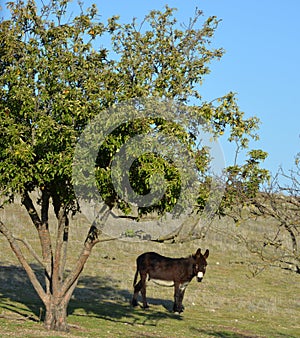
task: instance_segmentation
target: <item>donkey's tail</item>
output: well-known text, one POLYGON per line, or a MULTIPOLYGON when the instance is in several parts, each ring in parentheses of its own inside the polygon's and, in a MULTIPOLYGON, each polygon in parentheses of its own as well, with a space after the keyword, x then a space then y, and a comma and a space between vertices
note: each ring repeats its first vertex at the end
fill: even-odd
POLYGON ((136 285, 138 274, 138 269, 137 269, 134 277, 133 286, 134 288, 136 285))

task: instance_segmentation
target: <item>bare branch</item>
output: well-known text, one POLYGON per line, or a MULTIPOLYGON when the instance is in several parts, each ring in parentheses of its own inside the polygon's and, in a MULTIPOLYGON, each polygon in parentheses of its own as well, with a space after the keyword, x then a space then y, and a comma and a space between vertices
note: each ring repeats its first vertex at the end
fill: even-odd
POLYGON ((27 249, 32 255, 41 266, 42 267, 45 269, 46 269, 46 267, 43 262, 38 255, 27 240, 28 239, 15 238, 15 240, 20 242, 24 244, 27 249))

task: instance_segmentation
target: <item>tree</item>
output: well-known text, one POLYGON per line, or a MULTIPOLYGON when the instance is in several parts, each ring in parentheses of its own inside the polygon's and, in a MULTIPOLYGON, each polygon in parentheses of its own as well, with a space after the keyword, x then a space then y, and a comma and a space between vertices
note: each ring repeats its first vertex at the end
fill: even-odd
MULTIPOLYGON (((287 172, 280 168, 274 176, 270 176, 267 170, 258 168, 257 164, 252 158, 252 167, 248 165, 246 171, 233 167, 228 168, 227 190, 221 207, 223 215, 229 216, 238 224, 249 220, 262 221, 267 224, 266 229, 257 234, 255 239, 247 237, 246 235, 238 234, 233 235, 238 242, 242 242, 248 249, 252 253, 259 257, 261 261, 254 274, 258 273, 268 267, 275 266, 293 272, 300 273, 299 236, 300 232, 299 223, 299 215, 300 205, 299 190, 300 192, 299 179, 300 170, 299 163, 300 156, 298 153, 295 159, 295 166, 287 172), (264 177, 265 184, 260 186, 258 191, 255 187, 260 182, 260 177, 264 177), (246 179, 249 173, 249 169, 251 169, 251 180, 246 179), (241 174, 246 180, 239 179, 241 174)), ((257 151, 254 155, 262 157, 266 154, 257 151)))
MULTIPOLYGON (((229 93, 211 102, 204 101, 199 93, 199 89, 205 75, 209 74, 208 63, 223 56, 223 49, 210 49, 209 44, 219 23, 216 17, 208 17, 198 29, 202 12, 198 10, 185 28, 178 28, 173 9, 166 7, 164 11, 151 11, 140 25, 135 19, 129 24, 120 24, 115 16, 104 23, 99 21, 95 4, 85 11, 79 4, 79 15, 71 19, 68 13, 68 0, 51 1, 38 7, 34 0, 7 3, 11 13, 10 18, 1 21, 0 78, 1 87, 0 190, 5 203, 12 202, 15 195, 19 194, 36 230, 41 245, 41 258, 26 242, 15 238, 10 228, 1 220, 0 231, 6 238, 45 306, 45 328, 57 330, 67 330, 66 316, 68 303, 92 249, 100 240, 100 230, 96 223, 91 224, 79 253, 77 262, 69 274, 64 270, 70 229, 70 216, 80 210, 73 186, 72 171, 74 149, 88 122, 99 114, 125 100, 137 97, 150 97, 162 100, 171 99, 184 105, 194 116, 183 125, 158 118, 152 119, 143 118, 133 123, 124 123, 107 137, 101 146, 95 164, 98 188, 108 208, 119 207, 125 212, 129 206, 117 197, 110 180, 110 166, 113 157, 129 137, 152 130, 161 130, 181 140, 195 159, 200 173, 208 175, 208 161, 202 161, 203 147, 196 147, 197 129, 193 123, 201 118, 209 123, 211 132, 216 136, 228 129, 230 141, 235 140, 245 149, 249 137, 256 138, 255 131, 258 126, 258 118, 245 119, 237 104, 234 93, 229 93), (22 245, 28 249, 43 268, 45 277, 45 287, 40 283, 22 251, 22 245), (57 220, 56 237, 52 242, 49 226, 49 209, 52 205, 57 220), (99 46, 108 39, 112 42, 107 48, 99 46)), ((153 210, 166 211, 168 205, 174 205, 180 189, 176 188, 180 180, 173 164, 149 153, 140 157, 133 167, 131 182, 135 190, 142 194, 148 191, 151 179, 158 170, 168 171, 169 191, 156 206, 141 209, 141 213, 153 210)))
POLYGON ((249 243, 244 239, 250 251, 258 255, 261 259, 264 266, 275 266, 300 274, 300 264, 299 243, 300 239, 299 212, 300 208, 299 183, 299 175, 300 171, 299 164, 299 155, 297 155, 295 163, 295 169, 292 169, 287 173, 280 168, 277 174, 272 179, 270 183, 260 195, 252 201, 251 217, 267 219, 272 225, 272 229, 261 238, 254 243, 249 243))

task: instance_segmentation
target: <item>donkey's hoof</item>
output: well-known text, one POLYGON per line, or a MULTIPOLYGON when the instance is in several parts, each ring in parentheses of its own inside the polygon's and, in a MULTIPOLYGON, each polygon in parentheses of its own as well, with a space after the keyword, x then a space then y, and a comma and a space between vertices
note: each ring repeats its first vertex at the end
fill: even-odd
POLYGON ((132 300, 131 302, 131 306, 135 307, 139 305, 138 304, 137 300, 132 300))
POLYGON ((179 316, 183 314, 183 311, 174 311, 174 314, 179 316))
POLYGON ((184 309, 184 307, 178 308, 177 307, 173 309, 174 314, 178 314, 177 315, 182 313, 184 309))

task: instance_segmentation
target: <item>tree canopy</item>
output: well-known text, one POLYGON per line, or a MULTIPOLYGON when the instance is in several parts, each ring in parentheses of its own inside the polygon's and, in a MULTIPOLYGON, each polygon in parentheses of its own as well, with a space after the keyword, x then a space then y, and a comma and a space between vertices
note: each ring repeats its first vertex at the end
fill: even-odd
MULTIPOLYGON (((196 102, 193 106, 194 111, 211 125, 215 134, 222 134, 226 128, 230 130, 230 141, 235 141, 246 148, 249 136, 257 138, 255 131, 258 127, 258 119, 254 117, 246 119, 238 107, 234 93, 229 93, 211 103, 202 100, 200 86, 209 71, 209 63, 223 55, 224 49, 210 49, 210 42, 219 22, 216 17, 210 17, 198 28, 203 12, 196 10, 195 15, 184 30, 178 28, 173 9, 166 7, 165 12, 153 11, 140 23, 135 20, 128 24, 120 24, 117 17, 113 17, 105 23, 98 21, 96 6, 92 6, 85 13, 82 8, 80 14, 68 22, 67 9, 68 1, 54 1, 38 9, 34 1, 9 3, 12 15, 10 20, 2 21, 1 84, 2 143, 1 186, 6 195, 43 188, 49 191, 51 195, 58 194, 58 203, 73 201, 71 174, 71 166, 74 146, 81 132, 90 119, 114 104, 132 98, 149 96, 174 99, 185 103, 196 102), (102 46, 101 39, 111 38, 110 49, 102 46)), ((123 126, 119 136, 113 135, 114 142, 106 141, 106 148, 99 156, 102 166, 106 169, 109 158, 131 133, 124 135, 129 126, 123 126)), ((140 133, 147 132, 149 125, 145 123, 138 127, 140 133)), ((109 173, 102 172, 106 179, 109 173)), ((195 142, 190 138, 187 142, 195 142)))

